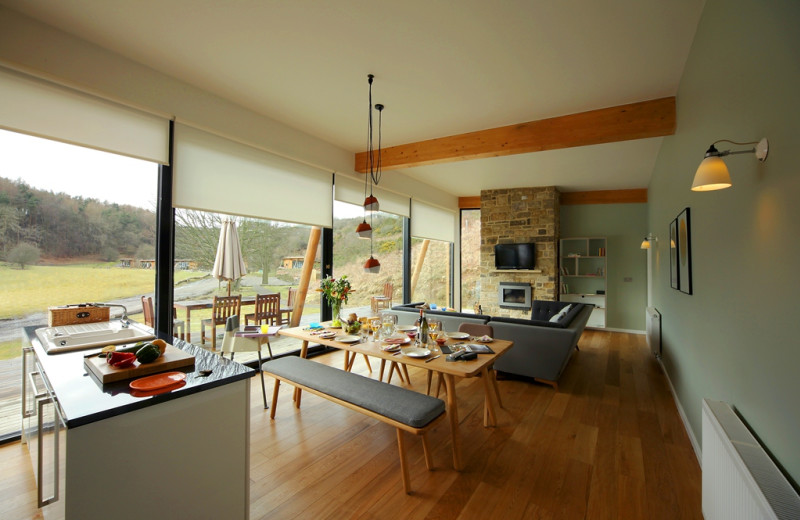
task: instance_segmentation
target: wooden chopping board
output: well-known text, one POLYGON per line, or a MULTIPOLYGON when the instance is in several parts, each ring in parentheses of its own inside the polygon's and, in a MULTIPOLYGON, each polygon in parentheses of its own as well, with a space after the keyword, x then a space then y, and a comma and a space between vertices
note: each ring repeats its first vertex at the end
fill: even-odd
POLYGON ((186 366, 194 366, 195 357, 171 345, 167 345, 165 353, 151 364, 140 364, 136 361, 133 367, 118 368, 108 365, 104 356, 95 356, 84 358, 84 364, 86 369, 97 377, 103 384, 125 380, 186 366))

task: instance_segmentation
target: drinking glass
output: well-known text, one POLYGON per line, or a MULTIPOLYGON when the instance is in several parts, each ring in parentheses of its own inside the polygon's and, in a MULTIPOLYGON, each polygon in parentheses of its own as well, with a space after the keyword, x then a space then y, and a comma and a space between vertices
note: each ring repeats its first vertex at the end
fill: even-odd
POLYGON ((428 334, 429 340, 429 347, 432 352, 438 352, 438 345, 435 340, 443 335, 442 328, 442 324, 440 320, 429 320, 428 325, 429 330, 428 334))
POLYGON ((396 314, 385 313, 381 313, 382 333, 383 337, 387 338, 394 334, 398 318, 396 314))
POLYGON ((379 333, 381 325, 381 317, 373 317, 369 319, 369 327, 373 334, 373 341, 379 341, 379 333))

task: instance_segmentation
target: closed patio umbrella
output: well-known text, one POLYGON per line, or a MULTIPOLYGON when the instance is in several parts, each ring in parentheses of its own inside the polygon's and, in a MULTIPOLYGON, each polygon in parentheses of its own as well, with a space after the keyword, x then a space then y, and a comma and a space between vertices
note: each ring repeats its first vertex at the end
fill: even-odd
POLYGON ((241 251, 241 247, 235 222, 229 219, 225 219, 222 224, 218 246, 214 265, 212 271, 212 275, 219 280, 226 280, 228 283, 228 296, 230 296, 231 290, 231 282, 240 278, 247 273, 246 268, 241 251))

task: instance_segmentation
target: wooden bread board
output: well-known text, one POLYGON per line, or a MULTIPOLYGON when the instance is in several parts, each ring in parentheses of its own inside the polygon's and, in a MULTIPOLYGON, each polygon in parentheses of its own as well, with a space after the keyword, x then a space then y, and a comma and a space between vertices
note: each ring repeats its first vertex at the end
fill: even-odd
POLYGON ((84 364, 87 370, 96 376, 103 384, 135 378, 181 367, 194 365, 195 357, 171 345, 167 345, 165 353, 154 362, 147 364, 140 364, 136 361, 133 367, 117 368, 107 364, 105 356, 92 356, 84 359, 84 364))

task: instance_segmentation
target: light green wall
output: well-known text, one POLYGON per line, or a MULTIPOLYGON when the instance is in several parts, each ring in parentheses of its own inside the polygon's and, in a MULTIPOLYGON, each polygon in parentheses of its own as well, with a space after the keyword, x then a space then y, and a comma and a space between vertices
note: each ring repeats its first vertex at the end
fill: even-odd
POLYGON ((800 3, 795 0, 707 0, 677 94, 677 133, 663 142, 649 187, 649 223, 659 238, 655 269, 654 304, 662 314, 663 361, 696 438, 701 439, 701 398, 713 398, 731 403, 796 483, 800 480, 800 347, 797 331, 800 281, 800 85, 800 3), (732 178, 732 189, 698 194, 690 191, 693 175, 708 146, 716 140, 754 141, 766 136, 771 142, 768 161, 760 167, 753 154, 726 157, 732 178), (670 288, 666 237, 669 223, 684 207, 691 207, 691 239, 694 295, 686 295, 670 288))
POLYGON ((647 204, 602 204, 598 205, 561 205, 560 216, 561 237, 607 237, 607 302, 606 327, 613 329, 643 331, 645 327, 645 314, 647 290, 646 253, 640 249, 641 241, 647 233, 647 204), (626 282, 624 278, 631 278, 631 282, 626 282))

